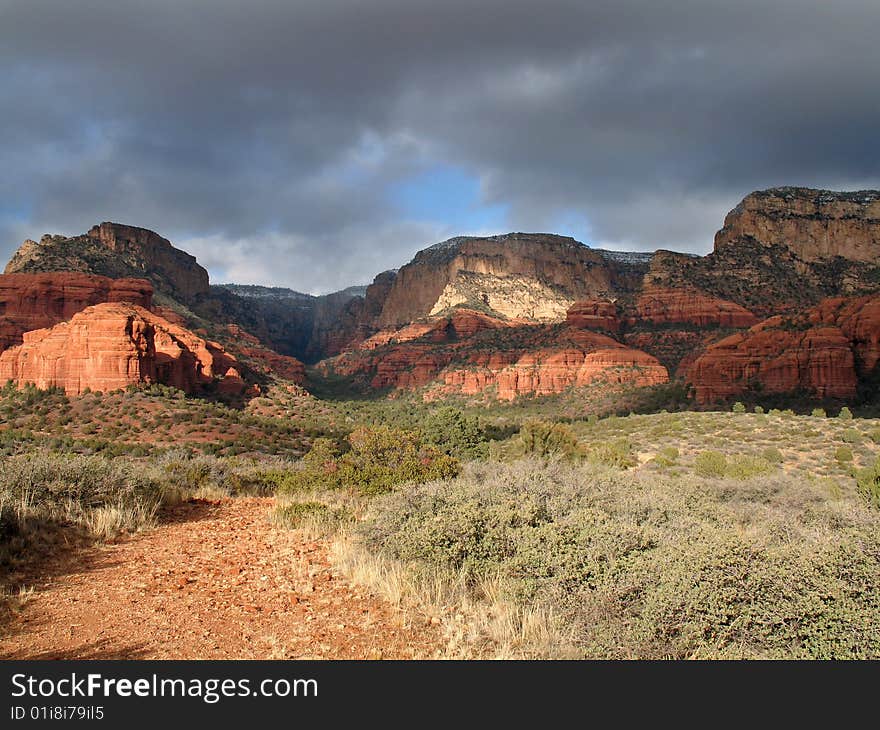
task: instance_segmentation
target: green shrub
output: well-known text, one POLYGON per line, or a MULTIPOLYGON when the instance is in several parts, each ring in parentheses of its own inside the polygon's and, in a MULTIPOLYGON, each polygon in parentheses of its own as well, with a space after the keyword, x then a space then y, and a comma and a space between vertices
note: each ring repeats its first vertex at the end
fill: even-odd
POLYGON ((861 469, 856 472, 855 476, 859 493, 874 507, 880 509, 880 458, 877 458, 872 466, 861 469))
POLYGON ((850 409, 846 405, 839 411, 838 418, 842 420, 853 420, 853 415, 850 409))
POLYGON ((330 508, 327 504, 320 502, 308 501, 306 502, 289 502, 278 506, 275 510, 273 517, 276 522, 287 528, 294 528, 299 527, 306 518, 318 515, 326 515, 330 508))
POLYGON ((735 402, 732 407, 732 412, 737 413, 745 413, 746 409, 745 405, 741 402, 735 402))
POLYGON ((856 444, 861 443, 862 439, 861 433, 857 429, 849 428, 845 429, 841 435, 841 440, 847 443, 852 444, 856 444))
POLYGON ((431 412, 424 420, 421 430, 422 436, 425 443, 436 447, 445 454, 465 459, 484 457, 488 452, 488 443, 489 439, 479 418, 465 415, 457 408, 446 406, 431 412))
POLYGON ((826 411, 822 408, 817 408, 812 409, 811 416, 819 418, 826 418, 827 416, 826 411))
MULTIPOLYGON (((504 464, 470 463, 455 480, 408 487, 378 500, 356 531, 366 550, 429 575, 448 575, 471 588, 471 600, 480 601, 482 578, 489 578, 502 600, 524 608, 548 608, 565 630, 538 648, 539 653, 564 649, 587 658, 877 658, 880 654, 880 609, 875 588, 880 562, 880 517, 861 508, 843 510, 828 501, 825 491, 796 477, 782 475, 739 489, 709 485, 703 480, 646 472, 624 472, 586 463, 524 461, 504 464)), ((478 632, 478 648, 485 650, 492 639, 478 632)))
POLYGON ((542 458, 554 456, 570 459, 583 455, 583 450, 570 426, 565 424, 542 421, 529 421, 524 424, 517 435, 511 442, 511 454, 517 457, 528 456, 542 458))
POLYGON ((289 493, 325 489, 353 488, 364 494, 376 494, 388 491, 405 482, 422 482, 455 476, 460 468, 458 460, 439 451, 436 447, 423 445, 417 434, 381 426, 355 429, 348 437, 349 450, 338 456, 334 443, 326 439, 316 439, 312 451, 303 458, 300 469, 293 470, 285 477, 278 491, 289 493))
POLYGON ((732 457, 728 460, 724 473, 725 476, 735 479, 747 479, 766 474, 774 470, 774 465, 764 458, 745 455, 737 455, 732 457))
POLYGON ((836 461, 842 464, 852 462, 854 457, 853 454, 852 449, 848 447, 840 446, 835 451, 835 457, 836 461))
POLYGON ((593 462, 621 468, 627 468, 635 466, 639 463, 634 454, 632 446, 628 439, 623 438, 613 440, 590 446, 586 457, 593 462))
POLYGON ((679 451, 676 447, 663 447, 654 458, 654 462, 662 467, 670 467, 677 464, 679 456, 679 451))
POLYGON ((46 527, 76 526, 99 538, 110 537, 121 532, 134 531, 152 522, 161 499, 161 484, 139 465, 107 457, 43 453, 31 453, 4 458, 0 464, 0 557, 2 562, 12 553, 26 548, 31 534, 41 539, 52 531, 46 527))
POLYGON ((761 457, 771 464, 780 464, 784 462, 784 457, 778 448, 773 447, 769 447, 762 450, 761 457))
POLYGON ((705 477, 721 477, 725 475, 727 468, 727 460, 724 454, 716 451, 708 450, 698 454, 694 463, 695 472, 699 475, 705 477))
POLYGON ((764 414, 765 412, 764 408, 760 405, 756 405, 754 408, 754 413, 757 414, 764 414))

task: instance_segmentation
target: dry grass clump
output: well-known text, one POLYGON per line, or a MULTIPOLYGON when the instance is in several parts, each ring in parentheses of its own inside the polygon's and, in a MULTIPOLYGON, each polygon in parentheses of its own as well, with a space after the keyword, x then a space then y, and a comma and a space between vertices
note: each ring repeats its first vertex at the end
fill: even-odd
POLYGON ((374 501, 367 516, 339 548, 342 562, 361 579, 401 602, 433 613, 446 631, 455 655, 629 658, 880 658, 880 514, 856 495, 831 497, 826 485, 775 472, 745 479, 682 477, 621 470, 600 465, 525 460, 511 464, 473 463, 456 479, 410 486, 374 501))
POLYGON ((79 528, 92 537, 103 539, 125 532, 133 532, 153 523, 161 498, 160 486, 143 468, 126 461, 96 456, 33 453, 4 458, 0 466, 0 548, 4 562, 14 553, 34 541, 51 540, 52 533, 64 526, 79 528))

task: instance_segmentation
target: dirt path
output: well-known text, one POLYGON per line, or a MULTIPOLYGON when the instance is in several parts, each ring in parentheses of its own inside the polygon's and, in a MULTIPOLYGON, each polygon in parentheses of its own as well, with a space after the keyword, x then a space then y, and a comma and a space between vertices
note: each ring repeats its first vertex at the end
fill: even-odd
POLYGON ((326 543, 307 541, 293 532, 274 528, 268 520, 271 499, 248 498, 211 503, 187 503, 165 511, 158 527, 117 543, 61 556, 28 581, 36 590, 21 612, 4 627, 0 636, 0 658, 141 658, 145 659, 318 658, 350 659, 431 657, 436 639, 428 626, 405 627, 394 608, 339 577, 330 569, 326 543))

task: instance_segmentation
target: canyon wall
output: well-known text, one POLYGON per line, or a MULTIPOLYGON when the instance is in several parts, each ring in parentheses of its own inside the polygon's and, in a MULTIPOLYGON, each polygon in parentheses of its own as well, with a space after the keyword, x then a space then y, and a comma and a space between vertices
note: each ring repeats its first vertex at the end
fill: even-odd
POLYGON ((95 391, 109 391, 140 383, 162 383, 190 393, 214 386, 226 391, 223 381, 227 377, 237 391, 245 390, 235 360, 216 343, 207 341, 137 305, 118 303, 105 303, 89 307, 73 315, 71 319, 49 328, 25 332, 22 344, 5 350, 0 356, 0 382, 13 381, 20 386, 30 382, 42 389, 58 386, 70 395, 77 395, 88 389, 95 391))

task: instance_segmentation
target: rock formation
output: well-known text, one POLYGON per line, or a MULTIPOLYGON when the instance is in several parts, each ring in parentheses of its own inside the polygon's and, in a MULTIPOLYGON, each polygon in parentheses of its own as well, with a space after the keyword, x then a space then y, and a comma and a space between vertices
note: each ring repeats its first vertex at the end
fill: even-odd
POLYGON ((206 270, 197 264, 195 257, 173 247, 169 241, 150 230, 115 223, 105 222, 95 226, 84 235, 72 237, 45 235, 39 243, 28 239, 16 252, 6 267, 5 274, 20 273, 72 271, 102 275, 114 278, 145 278, 151 281, 156 290, 178 301, 189 304, 208 293, 208 275, 206 270))
POLYGON ((235 360, 216 343, 207 341, 137 305, 117 303, 93 305, 77 313, 69 320, 49 328, 26 332, 23 344, 6 350, 0 356, 0 382, 13 381, 17 384, 34 383, 40 388, 59 387, 72 396, 87 390, 108 391, 139 383, 162 383, 189 392, 218 387, 224 376, 230 376, 239 393, 244 387, 235 360))
POLYGON ((144 279, 112 279, 101 276, 71 272, 0 275, 0 352, 9 347, 21 343, 23 334, 28 331, 50 327, 71 317, 78 312, 95 304, 110 302, 127 302, 147 309, 151 307, 153 292, 152 284, 144 279))
POLYGON ((637 387, 655 385, 669 381, 667 371, 656 359, 646 353, 628 348, 609 338, 607 342, 597 343, 596 350, 582 349, 546 350, 527 353, 512 365, 498 372, 495 377, 499 399, 511 400, 520 395, 543 395, 561 392, 571 387, 593 385, 599 382, 621 384, 637 387))
POLYGON ((710 346, 695 361, 688 371, 687 379, 693 386, 697 402, 705 404, 729 399, 748 391, 758 390, 768 393, 808 392, 819 398, 851 399, 856 395, 859 379, 873 374, 880 359, 880 296, 849 299, 837 298, 826 300, 807 312, 791 317, 780 315, 769 318, 746 331, 732 335, 710 346))
POLYGON ((452 393, 475 395, 491 391, 494 397, 507 400, 523 395, 542 395, 561 392, 571 387, 604 384, 639 386, 659 384, 668 381, 668 371, 652 356, 629 347, 606 335, 582 329, 536 324, 515 324, 476 313, 460 310, 448 317, 410 325, 390 333, 383 333, 363 343, 360 350, 349 352, 322 364, 323 369, 362 383, 369 389, 390 389, 411 390, 433 385, 424 397, 435 398, 452 393))
POLYGON ((880 190, 850 193, 798 188, 777 188, 752 193, 728 214, 723 228, 717 233, 713 252, 703 257, 657 251, 652 260, 645 284, 669 289, 690 288, 739 304, 760 317, 805 309, 830 296, 853 296, 877 291, 880 280, 880 190))
POLYGON ((255 369, 267 375, 274 375, 302 386, 306 381, 306 373, 304 364, 295 358, 283 355, 263 346, 259 339, 234 324, 230 324, 226 326, 229 333, 229 350, 238 357, 249 361, 255 369))
POLYGON ((766 247, 781 246, 790 249, 801 261, 814 262, 840 257, 853 261, 875 264, 880 260, 880 191, 865 191, 844 193, 793 187, 783 187, 751 193, 729 213, 715 239, 715 251, 737 245, 744 239, 751 239, 766 247))
POLYGON ((635 304, 635 313, 631 320, 632 325, 644 322, 663 325, 674 324, 689 324, 698 327, 709 327, 714 326, 738 328, 748 327, 757 323, 758 319, 754 314, 736 303, 707 295, 691 289, 669 289, 648 287, 638 297, 635 304))
POLYGON ((642 274, 570 238, 555 235, 514 233, 485 238, 462 237, 452 239, 419 252, 412 261, 399 270, 388 292, 375 323, 377 327, 397 326, 459 306, 485 310, 496 316, 547 322, 564 321, 568 308, 577 300, 591 298, 610 292, 634 289, 642 274))
POLYGON ((583 329, 599 330, 613 332, 619 332, 620 324, 618 309, 615 303, 607 300, 595 299, 576 301, 568 310, 566 314, 566 324, 571 327, 583 329))
MULTIPOLYGON (((880 354, 880 316, 875 294, 880 290, 880 192, 837 193, 799 188, 778 188, 752 193, 729 213, 708 256, 670 252, 630 253, 592 249, 562 235, 514 233, 488 237, 458 237, 424 249, 399 270, 382 272, 371 284, 317 297, 282 288, 233 285, 208 286, 207 273, 191 258, 151 231, 105 222, 79 237, 45 236, 40 243, 26 242, 7 266, 9 272, 81 272, 62 276, 106 275, 119 281, 46 279, 41 294, 30 296, 24 282, 0 286, 0 348, 18 343, 25 331, 54 325, 90 305, 124 300, 149 307, 148 282, 130 283, 133 275, 150 279, 169 325, 211 332, 228 344, 243 365, 303 383, 305 359, 366 389, 433 388, 433 392, 494 393, 502 399, 620 378, 633 385, 662 382, 670 371, 691 381, 701 402, 733 397, 756 384, 771 393, 803 388, 819 396, 850 398, 874 374, 880 354)), ((233 366, 226 387, 232 388, 243 370, 233 366)))

